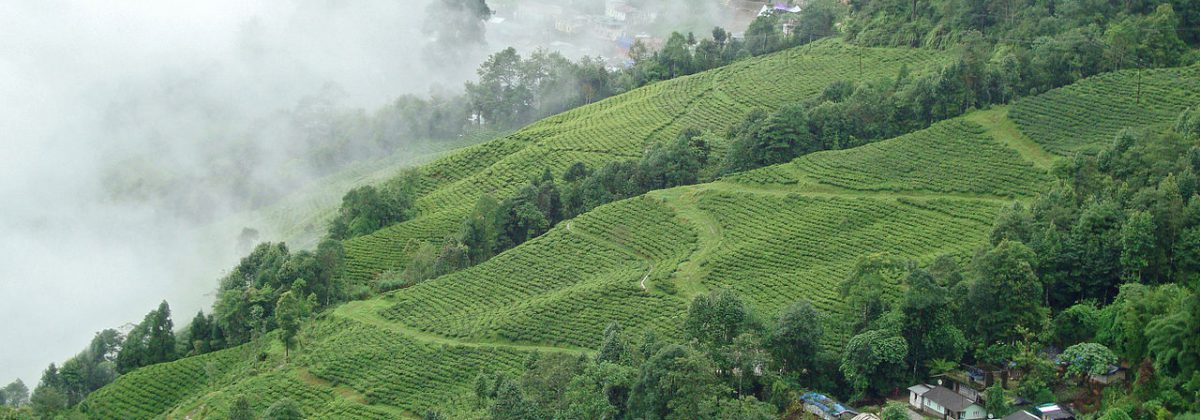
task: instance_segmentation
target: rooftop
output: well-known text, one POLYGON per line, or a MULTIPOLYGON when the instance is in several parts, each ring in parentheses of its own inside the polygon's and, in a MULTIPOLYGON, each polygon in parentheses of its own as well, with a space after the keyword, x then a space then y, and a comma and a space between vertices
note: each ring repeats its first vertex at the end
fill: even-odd
POLYGON ((1019 410, 1002 418, 1002 420, 1040 420, 1040 417, 1028 412, 1023 410, 1019 410))
POLYGON ((927 392, 923 394, 924 398, 932 401, 952 411, 962 411, 972 405, 976 404, 975 400, 970 399, 948 388, 940 386, 935 386, 927 392))

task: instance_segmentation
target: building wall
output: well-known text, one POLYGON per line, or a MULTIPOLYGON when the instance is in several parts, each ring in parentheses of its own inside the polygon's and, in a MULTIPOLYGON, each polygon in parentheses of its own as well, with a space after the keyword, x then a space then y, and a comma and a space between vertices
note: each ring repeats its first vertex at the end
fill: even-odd
POLYGON ((925 411, 931 412, 939 414, 945 414, 946 412, 945 407, 941 406, 935 402, 928 400, 924 400, 925 411))
POLYGON ((977 419, 983 419, 987 417, 986 410, 978 405, 972 405, 967 407, 963 414, 962 419, 968 420, 977 419))

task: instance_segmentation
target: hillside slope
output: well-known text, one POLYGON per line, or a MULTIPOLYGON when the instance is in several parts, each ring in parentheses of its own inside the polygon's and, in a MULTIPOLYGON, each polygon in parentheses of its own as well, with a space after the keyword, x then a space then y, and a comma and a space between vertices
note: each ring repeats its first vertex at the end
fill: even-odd
MULTIPOLYGON (((307 415, 379 418, 420 414, 431 408, 460 413, 473 410, 469 389, 480 371, 517 372, 531 352, 586 354, 599 343, 604 325, 616 321, 630 330, 654 329, 662 336, 676 338, 690 298, 709 289, 732 288, 766 316, 797 299, 808 299, 825 312, 838 315, 846 310, 837 288, 860 256, 883 252, 925 263, 942 254, 965 256, 985 241, 996 213, 1013 200, 1027 199, 1048 186, 1054 155, 1041 145, 1054 143, 1058 137, 1022 125, 1020 105, 974 112, 908 135, 854 149, 815 153, 788 163, 732 175, 712 183, 675 188, 605 205, 559 225, 547 233, 475 267, 370 300, 348 303, 320 315, 302 331, 302 348, 288 363, 274 340, 137 370, 89 397, 84 407, 91 414, 122 413, 125 418, 220 418, 237 395, 246 395, 259 411, 285 396, 298 401, 307 415)), ((541 172, 524 150, 542 143, 520 139, 526 132, 474 147, 430 165, 423 201, 428 217, 445 214, 432 199, 483 181, 477 175, 527 165, 511 174, 541 172)), ((1129 78, 1105 77, 1080 82, 1098 89, 1125 89, 1129 78)), ((835 350, 848 338, 835 323, 824 345, 835 350)), ((1083 145, 1105 142, 1118 129, 1111 125, 1083 145)), ((1187 92, 1176 93, 1171 106, 1192 106, 1187 92)), ((386 231, 416 236, 413 222, 386 231)), ((1037 103, 1064 95, 1056 91, 1021 103, 1037 103)), ((1046 114, 1072 111, 1047 107, 1046 114)), ((1097 121, 1122 118, 1104 114, 1097 121)), ((518 178, 495 185, 525 182, 518 178)))
POLYGON ((505 134, 489 131, 482 131, 455 139, 433 140, 412 143, 390 155, 353 164, 337 172, 310 182, 269 205, 229 216, 206 227, 211 236, 223 238, 234 238, 244 227, 259 230, 261 239, 286 242, 293 249, 313 249, 326 231, 328 223, 336 212, 346 191, 362 185, 377 184, 397 176, 401 171, 419 166, 453 154, 458 150, 488 141, 505 134))
POLYGON ((420 214, 412 220, 346 242, 347 268, 354 282, 369 283, 378 273, 403 267, 405 251, 414 240, 438 240, 457 231, 459 223, 482 194, 489 193, 503 199, 547 168, 560 175, 572 162, 581 161, 597 167, 606 162, 638 158, 647 145, 677 136, 683 128, 692 127, 721 132, 756 107, 771 109, 818 95, 831 81, 859 79, 860 59, 863 79, 896 75, 904 64, 918 73, 949 58, 944 52, 908 49, 866 48, 847 45, 838 40, 826 40, 762 57, 744 60, 722 68, 654 84, 540 121, 506 137, 470 148, 422 167, 424 176, 416 206, 420 214))
MULTIPOLYGON (((414 415, 430 408, 469 407, 467 396, 475 374, 483 370, 517 371, 530 351, 557 351, 581 354, 596 346, 607 323, 616 322, 634 330, 653 329, 667 337, 676 337, 689 298, 708 289, 732 287, 767 315, 798 299, 808 299, 830 314, 844 311, 836 288, 861 254, 890 253, 926 262, 942 254, 964 255, 984 241, 994 215, 1010 198, 981 191, 980 184, 1005 192, 1032 192, 1048 182, 1045 171, 992 134, 993 130, 973 120, 1007 112, 1001 108, 938 124, 927 130, 851 151, 817 153, 788 164, 765 168, 707 184, 665 190, 607 205, 559 225, 547 234, 470 269, 371 300, 346 304, 321 316, 304 332, 304 350, 289 364, 283 364, 280 348, 266 348, 266 362, 254 363, 245 380, 217 382, 175 402, 168 418, 220 416, 237 394, 246 394, 260 410, 283 396, 301 401, 306 413, 316 416, 340 410, 399 410, 414 415), (958 173, 1004 172, 1008 175, 986 182, 949 173, 923 181, 917 176, 882 190, 865 181, 849 190, 822 176, 817 162, 838 162, 840 177, 867 180, 883 177, 878 159, 912 155, 922 166, 955 168, 958 173), (962 159, 973 150, 984 151, 979 159, 962 159), (260 395, 252 387, 266 387, 271 393, 260 395)), ((88 405, 94 409, 128 402, 111 396, 139 394, 157 372, 145 369, 123 377, 88 405)), ((835 330, 826 346, 837 346, 846 338, 835 330)))
POLYGON ((1012 109, 1012 119, 1022 130, 1047 150, 1057 155, 1070 155, 1076 152, 1095 152, 1099 146, 1108 145, 1119 130, 1128 127, 1153 127, 1173 123, 1181 111, 1200 103, 1200 64, 1187 67, 1146 70, 1128 70, 1104 74, 1018 102, 1012 109))

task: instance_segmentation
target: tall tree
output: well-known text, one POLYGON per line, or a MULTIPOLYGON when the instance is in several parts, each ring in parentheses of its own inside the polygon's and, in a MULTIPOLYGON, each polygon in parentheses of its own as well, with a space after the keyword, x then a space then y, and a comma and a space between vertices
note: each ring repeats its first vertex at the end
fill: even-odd
POLYGON ((285 362, 291 350, 296 346, 297 338, 301 321, 306 312, 305 303, 295 295, 294 291, 289 291, 282 294, 276 303, 275 310, 276 322, 280 329, 280 339, 284 345, 285 349, 285 362))
POLYGON ((302 420, 304 416, 298 404, 293 400, 289 398, 283 398, 270 406, 263 415, 264 420, 302 420))
POLYGON ((706 295, 697 296, 690 305, 684 323, 684 331, 687 337, 695 340, 704 345, 718 347, 731 343, 733 339, 742 333, 751 330, 754 326, 753 315, 747 306, 733 291, 726 289, 717 289, 706 295))
POLYGON ((8 405, 10 406, 19 407, 28 403, 29 401, 29 391, 27 387, 21 379, 17 379, 4 387, 3 390, 6 396, 8 405))
POLYGON ((955 324, 955 317, 951 309, 948 291, 936 283, 932 275, 924 270, 917 269, 905 278, 908 288, 899 306, 902 315, 901 332, 908 345, 907 361, 912 368, 912 380, 918 380, 929 362, 934 359, 959 360, 966 347, 966 340, 962 332, 955 324))
POLYGON ((849 307, 849 327, 852 333, 856 333, 866 330, 893 305, 894 299, 889 291, 896 290, 900 282, 913 269, 913 264, 909 261, 893 256, 881 254, 874 254, 860 258, 850 274, 841 284, 839 292, 845 298, 849 307))
POLYGON ((682 346, 672 345, 663 348, 643 364, 640 376, 630 395, 628 415, 634 418, 680 419, 713 418, 715 414, 716 402, 721 395, 728 395, 728 390, 716 376, 717 367, 704 353, 682 346))
POLYGON ((973 262, 975 278, 969 287, 967 302, 963 309, 971 311, 969 330, 977 343, 986 346, 999 341, 1011 341, 1021 338, 1021 328, 1039 332, 1048 313, 1043 303, 1042 285, 1033 272, 1031 264, 1035 257, 1032 251, 1021 243, 1005 240, 990 250, 978 255, 973 262))
POLYGON ((150 325, 147 329, 147 364, 154 364, 176 360, 176 342, 174 332, 174 327, 168 303, 164 300, 160 304, 156 311, 151 312, 150 325))
POLYGON ((782 311, 770 336, 770 347, 776 359, 783 364, 783 369, 790 371, 800 371, 813 368, 820 348, 820 344, 824 336, 825 315, 819 311, 809 301, 804 300, 793 303, 782 311))
POLYGON ((880 329, 868 331, 854 336, 849 340, 841 361, 840 370, 853 388, 857 397, 882 396, 904 383, 906 369, 905 360, 908 350, 905 340, 895 330, 880 329))

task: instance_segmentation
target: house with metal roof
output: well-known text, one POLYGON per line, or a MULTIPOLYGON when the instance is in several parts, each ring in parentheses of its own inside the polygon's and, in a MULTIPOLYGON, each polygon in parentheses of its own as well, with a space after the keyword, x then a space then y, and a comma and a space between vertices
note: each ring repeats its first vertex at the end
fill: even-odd
POLYGON ((1114 365, 1109 365, 1106 371, 1102 374, 1093 374, 1089 375, 1089 380, 1095 383, 1103 385, 1108 385, 1124 381, 1126 376, 1125 369, 1120 366, 1114 365))
POLYGON ((1002 418, 1002 420, 1041 420, 1040 417, 1029 412, 1024 410, 1019 410, 1002 418))
POLYGON ((1075 413, 1070 408, 1057 404, 1051 403, 1049 404, 1043 404, 1028 410, 1021 410, 1005 416, 1002 420, 1075 420, 1075 413))
POLYGON ((805 410, 819 418, 825 420, 851 420, 860 414, 858 412, 842 404, 823 394, 814 392, 810 392, 801 396, 805 410))
POLYGON ((987 413, 981 401, 977 398, 972 398, 940 385, 916 385, 909 388, 909 404, 914 410, 930 416, 941 418, 945 420, 971 420, 987 418, 987 413))

